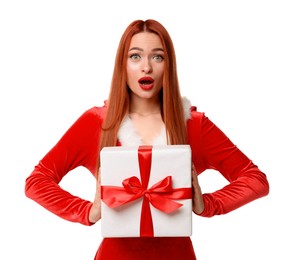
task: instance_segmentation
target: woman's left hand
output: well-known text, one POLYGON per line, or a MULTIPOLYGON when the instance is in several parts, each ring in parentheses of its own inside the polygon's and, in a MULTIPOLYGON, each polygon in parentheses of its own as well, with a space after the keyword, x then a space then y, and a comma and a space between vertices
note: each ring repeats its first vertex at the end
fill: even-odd
POLYGON ((196 214, 200 214, 203 212, 204 208, 204 202, 201 189, 198 181, 198 177, 195 168, 195 167, 192 163, 192 179, 193 197, 193 210, 196 214))
POLYGON ((96 189, 94 201, 90 210, 89 217, 89 222, 94 223, 96 223, 101 217, 101 190, 100 173, 100 168, 99 170, 96 183, 96 189))

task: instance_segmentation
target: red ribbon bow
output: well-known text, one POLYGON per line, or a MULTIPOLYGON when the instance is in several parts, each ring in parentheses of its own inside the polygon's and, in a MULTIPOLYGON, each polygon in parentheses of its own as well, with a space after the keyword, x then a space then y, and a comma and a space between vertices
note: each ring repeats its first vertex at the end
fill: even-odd
POLYGON ((190 199, 192 196, 192 192, 191 188, 181 188, 173 189, 172 184, 172 177, 168 176, 162 180, 158 182, 148 189, 148 184, 150 175, 152 152, 152 146, 140 146, 138 150, 138 158, 141 178, 142 182, 135 176, 123 180, 123 187, 113 186, 102 186, 102 200, 111 208, 115 208, 143 197, 142 209, 141 213, 140 232, 140 237, 150 237, 154 236, 153 225, 150 207, 150 203, 156 208, 168 214, 180 208, 183 204, 173 201, 176 199, 190 199))

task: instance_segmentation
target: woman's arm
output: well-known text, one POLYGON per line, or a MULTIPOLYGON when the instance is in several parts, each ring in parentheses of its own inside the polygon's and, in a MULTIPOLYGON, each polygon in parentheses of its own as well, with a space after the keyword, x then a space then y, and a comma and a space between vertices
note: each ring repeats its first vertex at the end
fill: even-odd
POLYGON ((92 206, 92 202, 80 198, 71 194, 60 187, 59 183, 68 172, 79 166, 83 166, 87 168, 95 175, 98 152, 98 143, 102 121, 99 115, 99 108, 92 108, 84 113, 69 129, 58 142, 43 158, 34 169, 30 176, 26 179, 25 188, 25 192, 26 196, 38 203, 45 208, 60 217, 73 222, 78 222, 87 225, 93 224, 89 220, 89 212, 92 206))
POLYGON ((218 171, 229 181, 228 185, 212 193, 203 194, 204 206, 204 211, 199 215, 210 217, 215 215, 224 214, 236 209, 252 201, 268 194, 269 190, 269 185, 265 174, 243 153, 234 145, 226 135, 203 114, 193 111, 189 126, 189 138, 192 149, 193 157, 193 161, 196 166, 198 173, 200 173, 207 169, 213 169, 218 171), (192 137, 197 133, 198 137, 192 137))

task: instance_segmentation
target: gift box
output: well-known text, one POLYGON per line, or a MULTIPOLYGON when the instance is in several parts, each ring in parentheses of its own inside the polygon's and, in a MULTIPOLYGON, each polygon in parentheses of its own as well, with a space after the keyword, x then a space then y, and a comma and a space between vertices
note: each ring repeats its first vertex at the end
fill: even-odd
POLYGON ((162 237, 191 236, 192 232, 192 200, 191 167, 191 150, 189 145, 170 145, 166 146, 105 147, 100 151, 101 169, 101 196, 102 200, 101 211, 102 216, 101 221, 101 231, 103 237, 162 237))

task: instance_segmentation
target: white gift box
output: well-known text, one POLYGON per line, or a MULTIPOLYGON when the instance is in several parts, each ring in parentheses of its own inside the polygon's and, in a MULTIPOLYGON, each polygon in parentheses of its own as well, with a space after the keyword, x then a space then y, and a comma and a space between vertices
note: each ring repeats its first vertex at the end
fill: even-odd
POLYGON ((101 208, 102 217, 101 220, 101 231, 103 237, 141 237, 145 236, 164 237, 192 236, 192 203, 191 194, 192 190, 191 175, 191 150, 189 145, 169 145, 167 146, 106 147, 102 149, 100 154, 101 168, 102 203, 101 208), (126 190, 122 184, 124 180, 129 180, 128 184, 132 189, 139 184, 148 187, 141 187, 138 193, 130 195, 130 190, 126 190), (166 191, 170 180, 172 184, 172 193, 163 193, 157 191, 162 190, 166 191), (146 209, 147 206, 150 210, 150 215, 146 209), (145 209, 142 208, 145 199, 145 209), (166 208, 170 208, 167 211, 173 211, 167 213, 166 208), (187 195, 177 196, 183 193, 187 195), (172 205, 173 210, 171 210, 170 204, 172 205), (174 205, 178 204, 175 210, 174 205))

